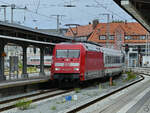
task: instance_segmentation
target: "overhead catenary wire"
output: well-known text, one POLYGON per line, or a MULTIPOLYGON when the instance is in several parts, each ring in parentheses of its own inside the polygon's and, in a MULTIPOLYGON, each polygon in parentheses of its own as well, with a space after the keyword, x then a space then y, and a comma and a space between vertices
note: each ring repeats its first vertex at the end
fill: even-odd
MULTIPOLYGON (((40 16, 42 16, 50 19, 54 18, 52 19, 57 19, 50 16, 45 15, 40 13, 38 13, 39 6, 40 4, 40 0, 39 0, 36 10, 37 11, 33 11, 28 9, 26 11, 36 14, 40 16)), ((109 12, 113 13, 112 14, 117 16, 123 19, 124 20, 125 20, 127 19, 123 17, 112 11, 107 8, 107 6, 105 6, 102 4, 101 4, 96 0, 94 0, 97 4, 109 12)), ((9 4, 10 6, 10 4, 6 2, 0 1, 2 3, 9 4)), ((62 1, 66 2, 64 0, 62 1)), ((73 2, 76 0, 72 1, 73 2)), ((33 3, 35 4, 35 2, 33 3)), ((37 6, 33 6, 35 7, 37 6)), ((31 5, 31 2, 30 3, 31 5)), ((96 7, 96 6, 95 5, 95 7, 96 7)))
POLYGON ((109 12, 113 13, 112 14, 117 16, 123 19, 124 20, 125 20, 127 19, 121 16, 117 13, 113 12, 113 11, 108 9, 108 7, 103 5, 104 4, 100 4, 97 0, 94 0, 97 4, 109 12))
MULTIPOLYGON (((45 19, 47 18, 49 20, 55 20, 58 18, 48 15, 47 16, 48 12, 47 14, 43 14, 43 12, 39 12, 42 10, 38 10, 42 7, 45 8, 43 5, 45 4, 41 3, 41 0, 29 0, 28 4, 32 6, 32 7, 32 9, 27 8, 25 11, 29 12, 29 16, 30 14, 33 20, 39 20, 37 19, 38 17, 34 15, 37 15, 43 17, 45 17, 45 19), (35 5, 33 6, 31 5, 35 5)), ((110 9, 108 8, 110 7, 105 6, 106 4, 107 3, 101 4, 100 3, 98 0, 94 0, 94 1, 91 2, 95 2, 98 4, 95 6, 99 8, 100 7, 106 10, 114 15, 116 15, 118 17, 123 18, 121 19, 126 20, 128 19, 120 15, 116 12, 115 12, 110 9)), ((62 1, 64 4, 69 3, 70 0, 64 0, 62 1)), ((71 2, 80 2, 80 0, 71 0, 71 2)), ((88 15, 92 15, 94 16, 93 14, 89 12, 87 12, 84 10, 83 10, 84 12, 90 14, 88 15)), ((70 17, 69 21, 73 21, 74 18, 70 16, 71 18, 70 17)), ((0 1, 2 3, 10 5, 10 3, 5 3, 7 2, 0 1)), ((81 8, 78 8, 78 10, 81 10, 81 8)), ((77 7, 79 6, 77 5, 76 5, 77 7)), ((108 1, 107 4, 109 3, 108 1)), ((66 22, 66 17, 65 20, 66 22)), ((55 6, 57 6, 56 4, 55 6)), ((19 7, 18 5, 17 7, 19 7)), ((94 18, 96 17, 92 17, 94 18)), ((62 21, 64 21, 63 19, 62 21)), ((112 4, 112 1, 111 2, 112 4)))
MULTIPOLYGON (((27 8, 25 11, 33 13, 37 15, 45 17, 51 20, 52 19, 56 19, 56 18, 42 14, 35 11, 33 11, 27 8)), ((0 2, 8 5, 12 5, 6 2, 0 1, 0 2)), ((20 8, 20 7, 16 5, 16 7, 20 8)))
POLYGON ((37 14, 40 4, 40 0, 39 1, 37 5, 36 12, 37 14))

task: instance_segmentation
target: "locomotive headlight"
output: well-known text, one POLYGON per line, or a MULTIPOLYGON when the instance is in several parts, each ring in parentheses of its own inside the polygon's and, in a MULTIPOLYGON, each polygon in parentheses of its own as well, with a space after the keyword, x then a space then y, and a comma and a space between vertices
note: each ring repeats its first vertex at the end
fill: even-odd
POLYGON ((64 66, 64 63, 55 63, 55 66, 64 66))
POLYGON ((79 66, 79 63, 70 63, 70 66, 79 66))
POLYGON ((55 68, 56 71, 60 70, 60 68, 55 68))
POLYGON ((79 71, 79 68, 74 68, 75 71, 79 71))

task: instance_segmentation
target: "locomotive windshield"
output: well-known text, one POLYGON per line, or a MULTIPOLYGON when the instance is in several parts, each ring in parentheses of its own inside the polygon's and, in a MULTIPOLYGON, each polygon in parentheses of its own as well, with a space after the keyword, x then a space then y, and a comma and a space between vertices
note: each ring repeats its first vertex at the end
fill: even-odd
POLYGON ((67 49, 69 50, 56 50, 56 58, 79 58, 80 54, 80 50, 73 50, 67 49))

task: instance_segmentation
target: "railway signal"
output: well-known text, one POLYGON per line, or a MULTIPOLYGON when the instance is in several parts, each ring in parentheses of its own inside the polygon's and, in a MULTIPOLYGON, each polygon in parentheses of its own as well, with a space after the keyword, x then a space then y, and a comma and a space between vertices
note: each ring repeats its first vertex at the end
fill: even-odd
POLYGON ((141 48, 142 47, 138 46, 138 54, 142 53, 141 52, 141 48))
POLYGON ((125 49, 126 55, 128 53, 129 49, 129 45, 127 44, 125 44, 125 49))

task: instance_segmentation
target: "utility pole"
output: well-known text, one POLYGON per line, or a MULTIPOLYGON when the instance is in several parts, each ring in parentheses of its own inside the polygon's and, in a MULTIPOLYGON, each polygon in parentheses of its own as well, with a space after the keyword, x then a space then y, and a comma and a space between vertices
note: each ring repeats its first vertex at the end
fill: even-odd
POLYGON ((59 15, 50 15, 52 16, 56 16, 57 20, 57 32, 59 32, 59 31, 60 27, 59 29, 60 21, 60 16, 61 18, 65 16, 66 15, 61 15, 57 14, 59 15))
POLYGON ((6 6, 4 9, 4 22, 6 22, 6 6))
POLYGON ((105 16, 103 15, 107 16, 107 22, 106 35, 106 47, 108 48, 109 47, 108 44, 110 42, 108 42, 110 35, 110 23, 109 25, 110 19, 110 14, 108 13, 103 13, 98 15, 102 15, 105 16))
POLYGON ((4 22, 6 22, 6 8, 11 6, 9 5, 0 5, 0 8, 1 6, 4 10, 4 22))
POLYGON ((13 23, 13 11, 15 8, 15 4, 11 4, 11 23, 13 23))
POLYGON ((149 56, 149 34, 147 34, 146 37, 146 45, 145 49, 146 53, 145 51, 146 56, 149 56))
POLYGON ((26 5, 24 8, 16 8, 16 5, 15 4, 11 4, 11 23, 13 23, 13 14, 14 16, 13 11, 15 9, 21 9, 26 10, 27 9, 26 5))

